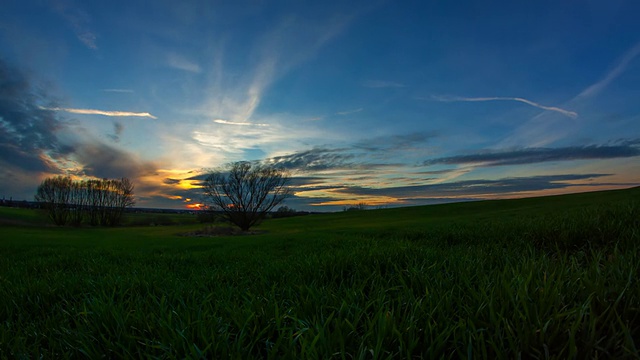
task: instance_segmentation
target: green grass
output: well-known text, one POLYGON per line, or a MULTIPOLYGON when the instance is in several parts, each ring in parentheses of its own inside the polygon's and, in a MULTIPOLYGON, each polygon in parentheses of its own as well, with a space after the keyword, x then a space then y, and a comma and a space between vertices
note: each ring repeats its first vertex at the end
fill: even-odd
POLYGON ((154 214, 150 213, 126 213, 124 217, 123 224, 125 226, 158 226, 177 225, 194 224, 198 223, 197 219, 195 215, 187 214, 158 213, 154 214))
POLYGON ((19 208, 0 207, 0 226, 7 226, 32 225, 43 226, 49 224, 46 213, 44 211, 19 208))
POLYGON ((638 358, 640 342, 640 242, 640 189, 556 197, 350 212, 270 220, 261 225, 262 235, 210 238, 177 236, 203 226, 191 224, 159 227, 67 228, 4 225, 0 242, 0 358, 266 358, 506 358, 638 358))
MULTIPOLYGON (((122 226, 159 226, 176 225, 197 224, 198 221, 195 215, 187 214, 159 213, 125 213, 123 217, 122 226)), ((53 226, 53 224, 48 218, 45 210, 37 210, 18 208, 0 207, 0 226, 53 226)))

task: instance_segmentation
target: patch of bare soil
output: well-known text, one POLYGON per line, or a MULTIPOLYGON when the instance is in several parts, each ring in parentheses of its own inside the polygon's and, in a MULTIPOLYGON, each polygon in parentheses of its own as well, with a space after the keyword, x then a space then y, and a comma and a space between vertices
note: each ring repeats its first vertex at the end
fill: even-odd
POLYGON ((178 234, 182 236, 203 237, 230 236, 256 235, 265 233, 265 231, 259 231, 255 230, 247 231, 243 231, 237 228, 231 227, 209 226, 202 229, 184 233, 178 234))

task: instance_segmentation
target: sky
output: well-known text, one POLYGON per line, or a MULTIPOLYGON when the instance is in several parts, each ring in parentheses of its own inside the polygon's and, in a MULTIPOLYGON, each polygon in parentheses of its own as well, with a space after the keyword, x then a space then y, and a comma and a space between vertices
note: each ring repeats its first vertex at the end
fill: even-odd
POLYGON ((0 197, 32 200, 39 183, 48 176, 69 175, 75 179, 128 177, 134 182, 137 207, 196 208, 203 202, 198 185, 207 172, 235 161, 257 161, 289 170, 294 195, 284 204, 297 210, 334 211, 363 202, 370 207, 410 206, 445 202, 537 196, 640 186, 640 2, 634 0, 524 1, 168 1, 3 0, 0 24, 0 197))

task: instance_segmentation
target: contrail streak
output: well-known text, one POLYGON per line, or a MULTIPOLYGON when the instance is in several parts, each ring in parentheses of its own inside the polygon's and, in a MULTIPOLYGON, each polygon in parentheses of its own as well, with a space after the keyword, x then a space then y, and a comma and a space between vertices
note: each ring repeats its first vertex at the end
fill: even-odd
POLYGON ((473 102, 496 101, 515 101, 520 102, 545 110, 554 111, 562 114, 573 119, 577 118, 578 114, 575 112, 563 109, 557 107, 549 106, 542 105, 537 103, 523 98, 515 97, 480 97, 474 98, 458 97, 436 96, 431 97, 436 101, 447 102, 473 102))
POLYGON ((137 112, 115 111, 108 111, 93 109, 85 109, 63 108, 44 108, 47 110, 57 111, 61 111, 78 114, 89 115, 100 115, 114 117, 145 117, 153 119, 157 119, 158 118, 147 112, 137 112))
POLYGON ((259 123, 239 122, 234 122, 221 119, 215 119, 217 120, 212 120, 216 123, 229 125, 242 126, 260 126, 264 127, 269 125, 267 124, 259 123))
POLYGON ((109 89, 104 89, 101 91, 107 92, 124 93, 133 93, 135 92, 131 89, 117 89, 111 88, 109 89))

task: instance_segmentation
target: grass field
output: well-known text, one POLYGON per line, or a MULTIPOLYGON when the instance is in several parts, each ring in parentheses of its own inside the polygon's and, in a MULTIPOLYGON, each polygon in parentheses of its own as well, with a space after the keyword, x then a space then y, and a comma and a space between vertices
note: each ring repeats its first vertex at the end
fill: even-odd
POLYGON ((474 202, 421 207, 347 212, 270 220, 260 226, 260 235, 221 237, 191 237, 179 235, 204 227, 188 219, 174 219, 172 226, 129 226, 114 228, 60 228, 43 225, 42 214, 24 210, 0 208, 0 358, 304 358, 372 359, 401 358, 640 358, 640 188, 624 190, 519 200, 474 202))

